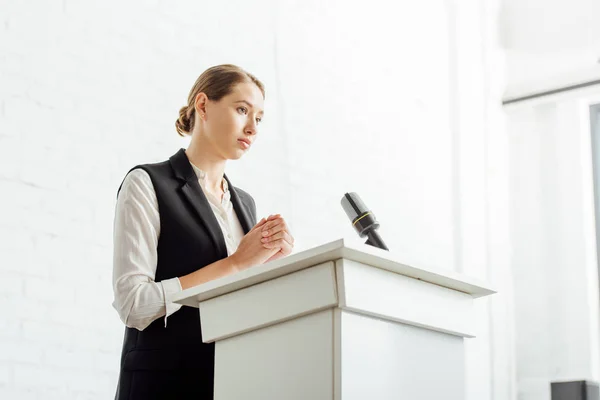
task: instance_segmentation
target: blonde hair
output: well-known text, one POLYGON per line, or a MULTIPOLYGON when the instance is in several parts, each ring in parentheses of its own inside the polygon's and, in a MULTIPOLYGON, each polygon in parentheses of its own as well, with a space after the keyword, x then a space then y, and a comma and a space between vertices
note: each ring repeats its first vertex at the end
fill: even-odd
POLYGON ((179 117, 175 123, 176 130, 180 136, 190 135, 193 129, 195 120, 195 99, 198 93, 203 92, 207 95, 208 99, 213 101, 217 101, 231 93, 233 89, 238 83, 247 82, 252 82, 260 89, 264 99, 265 93, 264 85, 255 76, 235 65, 229 64, 222 64, 210 68, 203 72, 198 78, 190 91, 188 98, 188 104, 179 110, 179 117))

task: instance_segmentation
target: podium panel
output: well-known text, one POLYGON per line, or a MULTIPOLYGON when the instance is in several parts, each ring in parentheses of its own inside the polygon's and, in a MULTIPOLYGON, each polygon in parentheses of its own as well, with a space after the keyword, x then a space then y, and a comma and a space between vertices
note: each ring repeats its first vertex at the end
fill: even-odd
POLYGON ((235 399, 254 400, 278 399, 293 400, 333 400, 333 372, 333 308, 267 327, 242 335, 216 342, 215 365, 215 400, 235 399))
POLYGON ((339 330, 340 335, 335 335, 338 349, 336 348, 337 382, 334 400, 356 400, 371 399, 388 400, 407 399, 432 400, 436 399, 453 400, 465 400, 464 340, 462 337, 421 328, 396 322, 384 320, 340 310, 336 310, 336 326, 339 330))

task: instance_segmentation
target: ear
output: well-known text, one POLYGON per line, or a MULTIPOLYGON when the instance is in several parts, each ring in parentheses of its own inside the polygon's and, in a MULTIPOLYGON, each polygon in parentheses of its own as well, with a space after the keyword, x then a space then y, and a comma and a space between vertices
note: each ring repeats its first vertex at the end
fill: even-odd
POLYGON ((202 115, 206 114, 206 104, 208 100, 208 98, 204 92, 201 92, 196 95, 194 103, 194 107, 197 115, 202 115))

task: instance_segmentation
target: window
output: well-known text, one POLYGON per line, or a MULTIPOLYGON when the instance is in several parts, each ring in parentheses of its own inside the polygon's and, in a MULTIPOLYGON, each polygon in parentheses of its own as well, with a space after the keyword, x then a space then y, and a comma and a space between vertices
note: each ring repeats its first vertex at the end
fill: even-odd
POLYGON ((596 245, 597 254, 600 262, 600 104, 595 104, 590 106, 590 120, 592 153, 593 173, 593 177, 595 213, 596 245))

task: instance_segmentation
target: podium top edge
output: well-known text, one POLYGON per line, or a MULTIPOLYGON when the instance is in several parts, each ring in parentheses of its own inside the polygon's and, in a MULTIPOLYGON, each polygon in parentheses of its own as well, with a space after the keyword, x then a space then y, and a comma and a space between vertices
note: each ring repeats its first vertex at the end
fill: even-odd
POLYGON ((260 265, 184 290, 173 297, 173 302, 180 304, 197 307, 199 302, 292 273, 310 267, 330 261, 334 261, 342 258, 362 263, 458 291, 466 293, 475 298, 490 295, 497 292, 489 285, 455 271, 436 268, 430 268, 408 264, 395 254, 369 245, 350 243, 343 238, 296 253, 282 259, 260 265))

